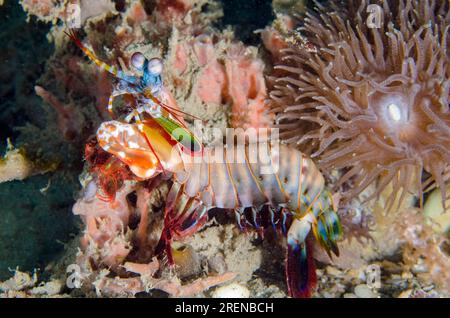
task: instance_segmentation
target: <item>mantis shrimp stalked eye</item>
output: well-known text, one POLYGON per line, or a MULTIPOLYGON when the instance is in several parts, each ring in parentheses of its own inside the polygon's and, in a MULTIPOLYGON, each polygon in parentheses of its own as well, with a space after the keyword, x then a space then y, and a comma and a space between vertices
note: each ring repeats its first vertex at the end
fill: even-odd
POLYGON ((144 55, 138 51, 131 56, 130 62, 131 60, 131 65, 136 69, 141 71, 142 70, 143 70, 145 59, 144 55))
POLYGON ((156 76, 161 75, 163 68, 163 64, 160 58, 153 58, 149 60, 147 67, 149 72, 154 75, 156 76))

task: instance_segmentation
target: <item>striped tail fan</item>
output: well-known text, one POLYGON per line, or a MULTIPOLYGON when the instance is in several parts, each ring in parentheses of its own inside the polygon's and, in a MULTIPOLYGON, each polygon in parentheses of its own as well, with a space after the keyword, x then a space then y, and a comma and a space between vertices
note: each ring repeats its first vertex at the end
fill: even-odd
POLYGON ((339 250, 337 245, 337 241, 339 240, 342 234, 342 229, 338 215, 333 211, 328 211, 323 213, 318 217, 316 225, 312 227, 314 235, 317 240, 321 246, 327 253, 330 258, 332 257, 331 252, 337 256, 339 256, 339 250))

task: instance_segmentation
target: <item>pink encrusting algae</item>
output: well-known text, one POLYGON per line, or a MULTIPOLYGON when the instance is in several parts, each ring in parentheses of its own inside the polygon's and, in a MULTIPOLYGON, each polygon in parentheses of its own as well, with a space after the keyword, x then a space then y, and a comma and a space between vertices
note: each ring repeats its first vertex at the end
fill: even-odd
POLYGON ((153 227, 157 224, 158 220, 150 220, 149 212, 150 192, 146 189, 127 182, 117 193, 114 201, 103 201, 97 195, 97 189, 93 181, 87 185, 85 193, 73 207, 74 214, 80 215, 86 227, 81 242, 82 251, 77 255, 77 263, 81 269, 80 275, 86 285, 93 284, 98 295, 133 295, 153 289, 159 289, 173 296, 192 296, 200 293, 214 286, 228 281, 234 278, 235 274, 230 272, 198 279, 188 284, 182 284, 174 277, 157 278, 153 276, 162 268, 160 262, 154 258, 152 254, 158 239, 158 229, 153 227), (136 206, 132 207, 126 197, 132 193, 136 193, 137 197, 136 206), (130 223, 133 218, 138 218, 140 221, 134 229, 130 228, 130 223), (115 277, 111 278, 104 275, 105 271, 116 273, 115 277), (132 277, 131 274, 138 274, 138 277, 132 277))
POLYGON ((178 43, 175 49, 175 59, 174 64, 176 71, 181 75, 188 69, 188 58, 192 55, 200 69, 195 90, 200 100, 207 104, 223 105, 230 108, 230 123, 232 127, 249 128, 269 127, 272 121, 272 115, 268 113, 267 97, 267 91, 264 74, 265 64, 257 54, 256 47, 246 47, 241 43, 230 43, 225 39, 221 41, 214 40, 213 36, 202 34, 188 43, 178 43))

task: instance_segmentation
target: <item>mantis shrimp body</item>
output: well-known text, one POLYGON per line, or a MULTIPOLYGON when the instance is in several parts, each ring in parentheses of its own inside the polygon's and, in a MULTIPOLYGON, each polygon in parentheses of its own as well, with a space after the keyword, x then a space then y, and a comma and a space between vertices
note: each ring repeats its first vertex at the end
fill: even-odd
POLYGON ((167 197, 164 218, 164 228, 156 251, 161 255, 165 252, 168 258, 169 264, 173 264, 171 243, 195 232, 205 223, 210 209, 217 208, 233 210, 240 229, 251 225, 261 232, 270 225, 275 231, 280 230, 287 238, 287 252, 286 271, 289 294, 295 297, 309 296, 316 282, 315 271, 311 253, 310 236, 314 236, 331 257, 331 252, 338 255, 336 242, 342 232, 332 196, 324 187, 324 179, 312 161, 296 150, 285 147, 269 148, 267 161, 256 156, 255 144, 237 144, 206 149, 185 126, 181 116, 187 114, 160 101, 165 96, 161 76, 163 68, 161 60, 155 58, 148 60, 138 51, 130 57, 130 64, 138 74, 128 74, 116 67, 103 62, 79 40, 72 30, 66 34, 99 68, 112 74, 117 81, 108 104, 108 110, 114 118, 113 101, 115 97, 126 94, 134 97, 133 110, 120 121, 116 120, 103 123, 97 131, 98 142, 101 147, 127 166, 138 180, 146 180, 161 174, 174 180, 167 197))
POLYGON ((108 103, 108 110, 114 118, 113 101, 115 97, 126 94, 134 97, 133 110, 120 121, 103 122, 96 133, 100 147, 128 166, 138 180, 146 180, 160 174, 173 178, 173 184, 167 197, 164 218, 164 228, 156 251, 161 254, 165 252, 171 265, 173 263, 171 241, 183 238, 199 229, 207 219, 209 209, 216 208, 233 210, 240 229, 250 225, 260 231, 269 226, 281 231, 287 238, 287 252, 286 271, 289 294, 295 297, 309 296, 316 279, 309 238, 311 232, 331 257, 331 252, 338 255, 337 243, 341 230, 332 196, 324 187, 324 179, 312 161, 296 150, 281 146, 275 149, 269 148, 267 162, 256 156, 255 144, 237 144, 206 149, 186 127, 180 116, 187 114, 160 101, 165 93, 161 77, 163 68, 162 61, 156 58, 148 60, 138 51, 130 57, 130 64, 138 74, 128 74, 117 67, 104 63, 78 39, 72 30, 66 34, 83 51, 85 55, 101 69, 112 74, 117 81, 108 103), (263 214, 265 207, 268 213, 263 214))
POLYGON ((340 237, 341 229, 333 198, 324 186, 324 178, 311 160, 297 150, 281 145, 277 147, 268 147, 268 161, 254 155, 259 151, 259 145, 249 144, 204 148, 200 156, 192 157, 180 151, 180 145, 172 141, 165 131, 150 122, 146 122, 146 135, 153 136, 150 140, 152 151, 135 124, 112 121, 101 124, 97 136, 100 146, 127 164, 137 177, 147 179, 162 173, 174 180, 166 201, 164 227, 157 250, 167 253, 169 263, 173 263, 170 245, 171 241, 181 239, 194 232, 202 226, 206 220, 210 209, 215 208, 227 209, 234 211, 237 223, 242 228, 250 225, 258 230, 269 225, 287 236, 287 250, 286 271, 289 294, 294 297, 302 297, 309 296, 316 282, 315 271, 311 251, 310 239, 313 235, 328 254, 339 254, 336 242, 340 237), (156 164, 158 155, 163 167, 156 164), (264 222, 263 215, 267 216, 268 222, 264 222), (268 212, 263 214, 264 207, 268 212))

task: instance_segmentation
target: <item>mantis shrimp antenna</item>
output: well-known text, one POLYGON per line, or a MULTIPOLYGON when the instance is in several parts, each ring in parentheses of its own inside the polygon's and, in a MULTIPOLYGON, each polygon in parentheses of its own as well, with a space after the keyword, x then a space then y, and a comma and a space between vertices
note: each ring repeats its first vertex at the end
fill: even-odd
POLYGON ((134 84, 138 84, 138 79, 133 76, 127 75, 116 67, 105 63, 99 59, 97 57, 94 52, 85 46, 80 40, 77 36, 74 30, 70 29, 69 31, 64 31, 65 34, 83 51, 86 56, 100 68, 106 71, 116 77, 129 83, 134 84))

